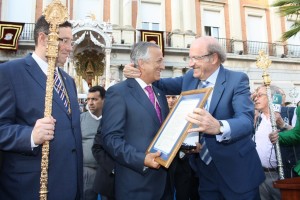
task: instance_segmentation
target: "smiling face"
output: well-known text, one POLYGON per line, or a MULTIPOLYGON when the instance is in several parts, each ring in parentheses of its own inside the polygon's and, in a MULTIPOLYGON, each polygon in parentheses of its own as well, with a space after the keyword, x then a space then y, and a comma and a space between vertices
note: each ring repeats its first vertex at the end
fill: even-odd
POLYGON ((216 53, 208 52, 208 45, 212 44, 216 42, 214 38, 207 37, 203 37, 195 40, 191 45, 189 53, 189 67, 193 68, 194 70, 194 75, 193 73, 194 78, 197 78, 201 80, 205 80, 214 73, 215 70, 219 67, 220 63, 218 59, 218 57, 216 53))
POLYGON ((149 47, 148 49, 149 59, 143 60, 139 60, 139 67, 141 71, 141 75, 142 74, 140 78, 147 84, 150 84, 160 79, 160 74, 163 69, 165 69, 165 67, 163 61, 163 56, 162 52, 160 48, 153 47, 149 47))
POLYGON ((73 40, 72 31, 71 27, 60 27, 59 30, 59 37, 61 40, 59 40, 58 50, 57 65, 59 66, 63 66, 66 61, 72 50, 72 48, 71 41, 73 40))

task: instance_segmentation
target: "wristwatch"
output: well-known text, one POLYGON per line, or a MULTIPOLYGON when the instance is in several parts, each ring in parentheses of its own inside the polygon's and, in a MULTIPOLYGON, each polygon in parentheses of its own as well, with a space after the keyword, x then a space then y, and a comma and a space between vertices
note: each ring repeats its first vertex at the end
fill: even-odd
POLYGON ((220 128, 219 130, 220 134, 223 134, 224 130, 224 126, 222 122, 220 121, 219 120, 220 128))

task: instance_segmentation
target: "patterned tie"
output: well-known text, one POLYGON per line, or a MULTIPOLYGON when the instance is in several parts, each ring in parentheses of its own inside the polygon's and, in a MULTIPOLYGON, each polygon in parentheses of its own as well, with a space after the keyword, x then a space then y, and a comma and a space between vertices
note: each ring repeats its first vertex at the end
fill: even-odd
POLYGON ((62 83, 58 75, 57 70, 55 70, 54 73, 54 86, 55 90, 58 94, 61 100, 62 100, 67 111, 69 112, 69 109, 68 100, 65 94, 66 92, 66 91, 63 84, 62 83))
POLYGON ((159 106, 157 102, 156 104, 154 92, 151 86, 146 86, 145 89, 148 93, 149 94, 149 98, 154 107, 155 107, 156 113, 161 124, 161 122, 162 122, 161 111, 159 106))
MULTIPOLYGON (((200 154, 200 157, 205 164, 207 165, 211 162, 212 158, 210 155, 209 151, 206 144, 205 137, 204 139, 203 134, 201 134, 200 139, 200 143, 202 146, 202 148, 199 154, 200 154)), ((201 81, 201 85, 199 84, 198 88, 203 88, 208 87, 206 86, 210 83, 207 81, 201 81)), ((205 107, 207 110, 206 105, 207 107, 207 103, 206 101, 205 107)))

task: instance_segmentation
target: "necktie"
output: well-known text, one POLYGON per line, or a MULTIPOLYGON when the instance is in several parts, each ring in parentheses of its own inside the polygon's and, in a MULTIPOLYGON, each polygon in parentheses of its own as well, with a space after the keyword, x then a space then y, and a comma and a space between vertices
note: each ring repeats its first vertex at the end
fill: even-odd
MULTIPOLYGON (((202 146, 202 148, 200 152, 200 157, 205 164, 207 165, 211 162, 212 158, 210 155, 208 148, 207 149, 205 138, 204 139, 203 134, 201 134, 200 139, 200 143, 202 146)), ((203 88, 208 87, 206 86, 210 83, 207 81, 201 81, 201 86, 199 83, 199 88, 203 88)), ((207 104, 206 102, 205 106, 205 108, 207 104)))
POLYGON ((55 90, 58 94, 61 100, 62 100, 65 107, 68 112, 69 112, 69 109, 68 100, 66 96, 66 91, 63 84, 62 83, 58 75, 57 70, 55 70, 54 73, 54 86, 55 90))
POLYGON ((149 98, 154 107, 155 107, 156 113, 161 124, 162 120, 161 115, 161 111, 159 106, 158 103, 155 102, 155 97, 154 92, 151 86, 146 86, 145 89, 148 93, 149 94, 149 98))

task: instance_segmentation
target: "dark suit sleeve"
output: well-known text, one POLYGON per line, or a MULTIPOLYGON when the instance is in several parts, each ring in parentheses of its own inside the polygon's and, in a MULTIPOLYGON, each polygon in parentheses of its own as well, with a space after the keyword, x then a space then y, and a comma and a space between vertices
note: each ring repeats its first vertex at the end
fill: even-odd
MULTIPOLYGON (((11 66, 4 64, 0 66, 0 86, 1 84, 0 94, 0 150, 11 151, 28 154, 32 154, 33 152, 31 146, 31 133, 34 127, 23 125, 20 122, 18 125, 17 112, 15 92, 27 92, 25 91, 14 91, 13 86, 10 80, 10 74, 8 69, 5 69, 11 66)), ((32 116, 28 116, 29 118, 32 116)))
POLYGON ((124 96, 120 95, 121 91, 117 90, 113 86, 107 91, 104 103, 102 115, 101 126, 101 139, 104 149, 119 163, 140 173, 143 173, 144 162, 145 156, 145 152, 138 151, 134 146, 125 141, 125 126, 129 124, 126 123, 127 117, 127 108, 124 96))
POLYGON ((99 167, 102 167, 108 174, 112 173, 112 172, 114 168, 114 162, 112 158, 110 156, 104 149, 101 144, 100 135, 100 129, 99 131, 100 126, 99 125, 98 132, 95 136, 94 141, 94 143, 92 147, 92 152, 95 159, 99 165, 99 167))

